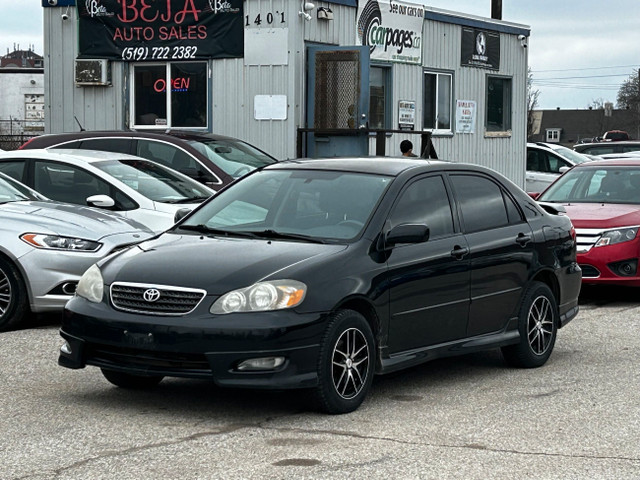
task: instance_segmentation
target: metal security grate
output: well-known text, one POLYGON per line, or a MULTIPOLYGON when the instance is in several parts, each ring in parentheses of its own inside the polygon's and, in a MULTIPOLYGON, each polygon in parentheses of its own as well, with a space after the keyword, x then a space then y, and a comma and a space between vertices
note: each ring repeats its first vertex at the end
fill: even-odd
POLYGON ((357 128, 358 120, 358 101, 360 93, 360 67, 359 52, 351 50, 339 51, 319 52, 316 56, 316 63, 314 113, 314 128, 321 129, 357 128))
POLYGON ((115 308, 126 311, 159 315, 183 315, 192 312, 206 295, 206 290, 147 284, 113 283, 110 290, 112 303, 115 308))

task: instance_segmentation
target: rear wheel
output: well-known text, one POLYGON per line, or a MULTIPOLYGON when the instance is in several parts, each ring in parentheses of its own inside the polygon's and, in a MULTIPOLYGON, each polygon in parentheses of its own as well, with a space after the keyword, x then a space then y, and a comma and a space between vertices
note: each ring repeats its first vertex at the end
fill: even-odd
POLYGON ((3 259, 0 259, 0 331, 6 331, 16 327, 22 321, 29 310, 28 307, 26 287, 20 274, 16 268, 11 264, 3 259))
POLYGON ((373 382, 375 342, 370 326, 363 316, 353 310, 343 310, 335 313, 330 319, 321 347, 318 369, 318 385, 314 391, 314 397, 320 409, 328 413, 336 414, 347 413, 355 410, 360 406, 367 394, 373 382))
POLYGON ((122 388, 131 389, 147 389, 152 388, 159 384, 164 377, 162 376, 144 376, 134 375, 116 371, 105 369, 101 369, 101 370, 104 377, 112 384, 122 388))
POLYGON ((534 282, 525 293, 520 309, 519 321, 520 343, 501 348, 505 360, 511 365, 524 368, 534 368, 544 365, 552 353, 557 335, 558 311, 555 297, 548 286, 540 282, 534 282))

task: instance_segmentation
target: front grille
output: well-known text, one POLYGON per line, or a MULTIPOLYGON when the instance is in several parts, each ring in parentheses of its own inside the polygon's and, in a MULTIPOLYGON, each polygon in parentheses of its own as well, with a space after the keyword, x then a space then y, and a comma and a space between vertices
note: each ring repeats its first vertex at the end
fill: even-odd
POLYGON ((148 371, 169 372, 186 376, 211 376, 211 367, 205 356, 201 354, 195 354, 175 353, 145 350, 92 343, 87 343, 85 347, 85 357, 88 364, 103 367, 117 366, 144 369, 148 371))
POLYGON ((585 278, 596 278, 600 276, 600 271, 596 268, 590 265, 582 264, 580 265, 579 265, 582 271, 582 277, 585 278))
POLYGON ((192 312, 202 300, 206 294, 205 290, 159 285, 123 283, 114 283, 111 287, 111 301, 115 308, 125 311, 159 315, 183 315, 192 312))
POLYGON ((588 229, 576 228, 576 233, 577 253, 585 253, 589 251, 598 241, 601 238, 603 231, 599 229, 588 229))

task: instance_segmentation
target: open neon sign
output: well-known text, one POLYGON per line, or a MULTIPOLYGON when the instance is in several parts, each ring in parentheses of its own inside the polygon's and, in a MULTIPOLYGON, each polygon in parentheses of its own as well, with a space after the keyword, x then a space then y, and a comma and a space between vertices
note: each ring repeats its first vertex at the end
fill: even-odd
MULTIPOLYGON (((170 80, 172 92, 185 92, 189 90, 190 82, 189 78, 181 78, 175 78, 170 80)), ((165 79, 161 78, 156 80, 153 86, 154 90, 158 93, 166 92, 167 83, 165 79)))

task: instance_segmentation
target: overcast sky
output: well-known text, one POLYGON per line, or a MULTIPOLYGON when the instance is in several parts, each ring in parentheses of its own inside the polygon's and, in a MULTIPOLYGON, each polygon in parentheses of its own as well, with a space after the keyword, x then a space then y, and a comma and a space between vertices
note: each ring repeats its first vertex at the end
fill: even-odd
MULTIPOLYGON (((529 41, 529 65, 533 71, 535 86, 540 91, 539 108, 586 108, 595 100, 611 101, 615 104, 618 90, 621 84, 640 68, 640 6, 638 0, 617 0, 613 1, 591 0, 503 0, 503 20, 531 27, 531 37, 529 41)), ((27 50, 32 44, 37 54, 44 54, 42 34, 42 0, 0 0, 0 54, 4 55, 16 45, 27 50)), ((491 0, 431 0, 424 5, 486 17, 491 17, 491 0)))

